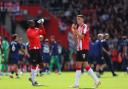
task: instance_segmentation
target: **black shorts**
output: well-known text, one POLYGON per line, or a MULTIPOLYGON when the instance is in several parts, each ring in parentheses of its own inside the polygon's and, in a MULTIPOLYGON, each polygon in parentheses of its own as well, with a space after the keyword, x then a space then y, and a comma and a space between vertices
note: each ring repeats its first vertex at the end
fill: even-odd
POLYGON ((44 63, 45 63, 49 64, 50 62, 50 55, 48 54, 43 54, 42 58, 43 62, 44 63))
POLYGON ((77 56, 76 61, 81 62, 89 61, 88 60, 88 50, 80 50, 82 51, 77 51, 77 56))
POLYGON ((19 57, 19 55, 15 54, 17 55, 11 54, 9 56, 10 61, 9 59, 9 64, 14 64, 18 65, 19 57))
POLYGON ((42 61, 41 50, 39 49, 31 49, 33 50, 29 50, 30 57, 29 61, 33 66, 37 66, 35 65, 42 63, 42 61))
POLYGON ((97 56, 96 58, 95 56, 96 64, 101 64, 99 65, 104 64, 104 60, 102 56, 97 56))
POLYGON ((89 64, 93 64, 95 61, 95 57, 92 55, 88 55, 88 62, 89 64))

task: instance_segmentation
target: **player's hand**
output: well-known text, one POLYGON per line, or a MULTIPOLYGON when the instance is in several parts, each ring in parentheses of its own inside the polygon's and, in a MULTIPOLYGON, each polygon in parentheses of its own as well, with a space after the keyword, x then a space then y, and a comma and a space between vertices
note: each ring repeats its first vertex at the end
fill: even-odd
POLYGON ((72 29, 72 33, 75 34, 73 35, 77 37, 77 25, 76 24, 72 24, 71 31, 72 29))
POLYGON ((111 56, 111 53, 110 52, 106 53, 110 56, 111 56))
POLYGON ((72 32, 76 32, 74 31, 77 30, 77 25, 76 24, 72 24, 71 28, 72 32))

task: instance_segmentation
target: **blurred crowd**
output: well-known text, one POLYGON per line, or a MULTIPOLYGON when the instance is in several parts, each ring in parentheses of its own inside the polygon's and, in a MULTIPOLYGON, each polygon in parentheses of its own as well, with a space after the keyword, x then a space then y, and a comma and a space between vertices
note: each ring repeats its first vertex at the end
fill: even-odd
POLYGON ((8 11, 10 13, 12 21, 14 24, 11 26, 15 29, 15 25, 14 27, 15 23, 16 25, 15 16, 21 13, 20 9, 20 5, 24 4, 26 4, 24 5, 37 3, 45 7, 50 11, 54 13, 59 19, 59 30, 63 32, 69 27, 70 27, 71 24, 76 22, 75 20, 75 16, 78 14, 84 14, 85 16, 85 22, 90 24, 91 31, 92 37, 96 37, 97 34, 102 32, 109 33, 112 38, 118 38, 123 35, 127 35, 128 34, 127 29, 128 31, 128 17, 127 19, 128 12, 128 8, 126 3, 124 1, 126 0, 50 0, 30 0, 26 1, 22 0, 17 1, 15 0, 5 0, 0 2, 0 12, 1 10, 0 16, 1 20, 0 23, 4 24, 5 22, 5 17, 8 11), (45 2, 45 6, 44 4, 45 2))
POLYGON ((127 14, 128 16, 127 4, 126 6, 124 0, 50 0, 28 0, 28 2, 26 1, 23 3, 23 0, 18 1, 14 0, 5 0, 0 2, 0 16, 1 20, 0 22, 4 24, 5 22, 5 17, 7 12, 11 12, 12 13, 12 19, 16 19, 14 17, 20 13, 20 4, 26 4, 37 3, 41 4, 52 12, 59 18, 60 18, 60 26, 59 26, 62 31, 65 31, 68 26, 72 23, 76 21, 74 21, 76 15, 79 14, 84 14, 85 16, 85 21, 90 24, 90 25, 92 36, 96 36, 97 33, 104 32, 109 33, 112 38, 119 38, 119 36, 128 34, 127 29, 128 31, 128 21, 127 14), (43 4, 44 2, 45 4, 45 5, 43 4))
POLYGON ((7 16, 10 17, 11 25, 11 34, 14 34, 16 30, 16 24, 17 26, 16 19, 15 17, 20 14, 20 3, 18 1, 14 0, 1 0, 0 3, 0 25, 5 26, 6 22, 6 18, 7 16))
POLYGON ((67 26, 74 22, 75 16, 78 14, 84 14, 85 16, 85 22, 90 24, 91 32, 92 36, 95 37, 97 33, 104 32, 109 33, 112 38, 118 38, 122 35, 126 35, 128 34, 127 29, 128 31, 128 17, 127 19, 128 12, 128 8, 125 2, 124 1, 126 0, 54 0, 50 1, 46 0, 42 0, 45 1, 47 4, 47 8, 51 11, 57 16, 59 17, 62 22, 60 22, 67 25, 67 26))

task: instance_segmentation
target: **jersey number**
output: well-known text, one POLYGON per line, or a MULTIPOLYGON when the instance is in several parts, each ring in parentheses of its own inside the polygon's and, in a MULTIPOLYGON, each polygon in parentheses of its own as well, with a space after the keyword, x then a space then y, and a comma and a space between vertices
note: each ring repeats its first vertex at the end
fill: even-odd
POLYGON ((16 49, 16 48, 13 44, 12 46, 12 51, 15 51, 16 49))

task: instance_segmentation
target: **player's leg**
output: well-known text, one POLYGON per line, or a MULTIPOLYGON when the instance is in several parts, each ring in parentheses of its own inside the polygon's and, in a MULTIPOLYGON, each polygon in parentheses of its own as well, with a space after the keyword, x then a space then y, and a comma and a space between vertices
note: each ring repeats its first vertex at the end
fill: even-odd
POLYGON ((14 69, 15 59, 13 55, 10 55, 10 76, 8 77, 13 78, 13 75, 15 71, 14 69))
POLYGON ((108 56, 110 55, 106 55, 105 57, 105 61, 109 68, 113 76, 117 76, 117 75, 114 71, 113 65, 110 57, 108 56))
POLYGON ((16 78, 19 78, 18 69, 18 63, 14 64, 14 70, 16 74, 16 78))
POLYGON ((5 61, 3 58, 4 62, 1 63, 1 71, 4 72, 5 72, 5 61))
POLYGON ((50 72, 52 72, 54 63, 55 63, 55 56, 51 56, 50 67, 50 72))
POLYGON ((59 58, 58 56, 55 56, 55 61, 56 59, 55 63, 58 69, 58 72, 61 73, 61 67, 60 63, 59 58))
POLYGON ((81 60, 81 52, 79 51, 77 51, 76 64, 75 69, 76 67, 76 72, 74 86, 72 87, 76 88, 79 87, 79 81, 81 74, 82 61, 81 60))
POLYGON ((10 76, 8 77, 13 78, 14 70, 14 64, 12 62, 10 65, 10 76))
POLYGON ((45 71, 45 60, 44 56, 41 55, 41 59, 40 57, 41 61, 40 66, 40 72, 39 70, 40 76, 42 76, 44 71, 45 71))
POLYGON ((99 77, 100 79, 101 70, 103 62, 101 58, 101 56, 97 57, 96 58, 96 65, 97 63, 96 68, 96 73, 97 77, 99 77))
POLYGON ((100 83, 99 79, 98 78, 91 67, 89 66, 88 62, 84 62, 83 64, 85 68, 85 69, 89 74, 94 81, 95 85, 95 87, 98 87, 100 83))
POLYGON ((2 68, 2 64, 0 62, 0 77, 2 74, 2 70, 1 72, 2 68))
POLYGON ((43 61, 43 65, 42 72, 44 72, 45 73, 47 69, 47 58, 44 54, 43 61))
POLYGON ((7 51, 3 51, 4 56, 3 57, 4 62, 2 64, 2 71, 5 72, 7 71, 7 66, 8 54, 7 56, 8 52, 7 51))
POLYGON ((74 87, 75 88, 79 87, 79 81, 81 74, 81 72, 82 62, 78 62, 77 60, 76 65, 76 69, 75 80, 73 88, 74 87))
POLYGON ((49 74, 49 63, 46 63, 46 73, 49 74))
POLYGON ((36 82, 35 77, 36 79, 37 72, 36 67, 37 69, 37 66, 33 64, 31 68, 31 76, 29 80, 32 82, 32 85, 36 82))
POLYGON ((23 59, 23 55, 20 54, 19 57, 18 66, 17 64, 18 68, 18 74, 22 74, 22 69, 23 59))
POLYGON ((100 77, 100 67, 102 67, 98 64, 96 64, 96 73, 97 77, 101 78, 100 77))
POLYGON ((2 71, 2 56, 0 52, 0 76, 2 73, 1 69, 2 71))
POLYGON ((37 60, 38 56, 37 58, 38 54, 37 56, 38 52, 36 50, 32 50, 28 53, 30 53, 30 61, 32 66, 31 67, 31 74, 29 80, 30 81, 31 81, 33 86, 38 85, 38 84, 35 79, 36 79, 37 73, 37 60))
POLYGON ((1 48, 0 51, 0 75, 2 75, 2 57, 1 48))
POLYGON ((41 74, 45 71, 43 71, 44 67, 45 66, 43 62, 40 62, 38 66, 37 67, 37 76, 40 74, 41 77, 43 75, 41 74))
POLYGON ((43 72, 46 72, 44 73, 49 74, 49 59, 47 59, 49 58, 45 59, 44 63, 43 72))
POLYGON ((36 71, 37 69, 37 76, 39 73, 41 77, 41 72, 44 66, 43 63, 44 63, 42 59, 42 56, 40 48, 39 50, 37 50, 36 54, 37 52, 37 57, 34 59, 38 59, 36 61, 37 67, 36 71))
POLYGON ((50 57, 49 55, 47 59, 46 68, 47 74, 49 74, 50 70, 49 69, 50 61, 50 57))
MULTIPOLYGON (((99 74, 100 68, 100 66, 98 57, 95 57, 96 65, 96 73, 97 77, 100 77, 100 72, 99 74)), ((90 60, 90 59, 89 58, 89 60, 90 60)))
POLYGON ((5 63, 5 69, 7 73, 8 69, 8 51, 9 50, 5 51, 4 55, 5 63))
POLYGON ((83 62, 83 65, 85 69, 89 74, 91 76, 95 83, 95 87, 99 87, 97 86, 101 83, 100 82, 98 78, 91 67, 90 66, 88 62, 89 58, 88 60, 88 51, 85 50, 81 52, 81 58, 83 62))

